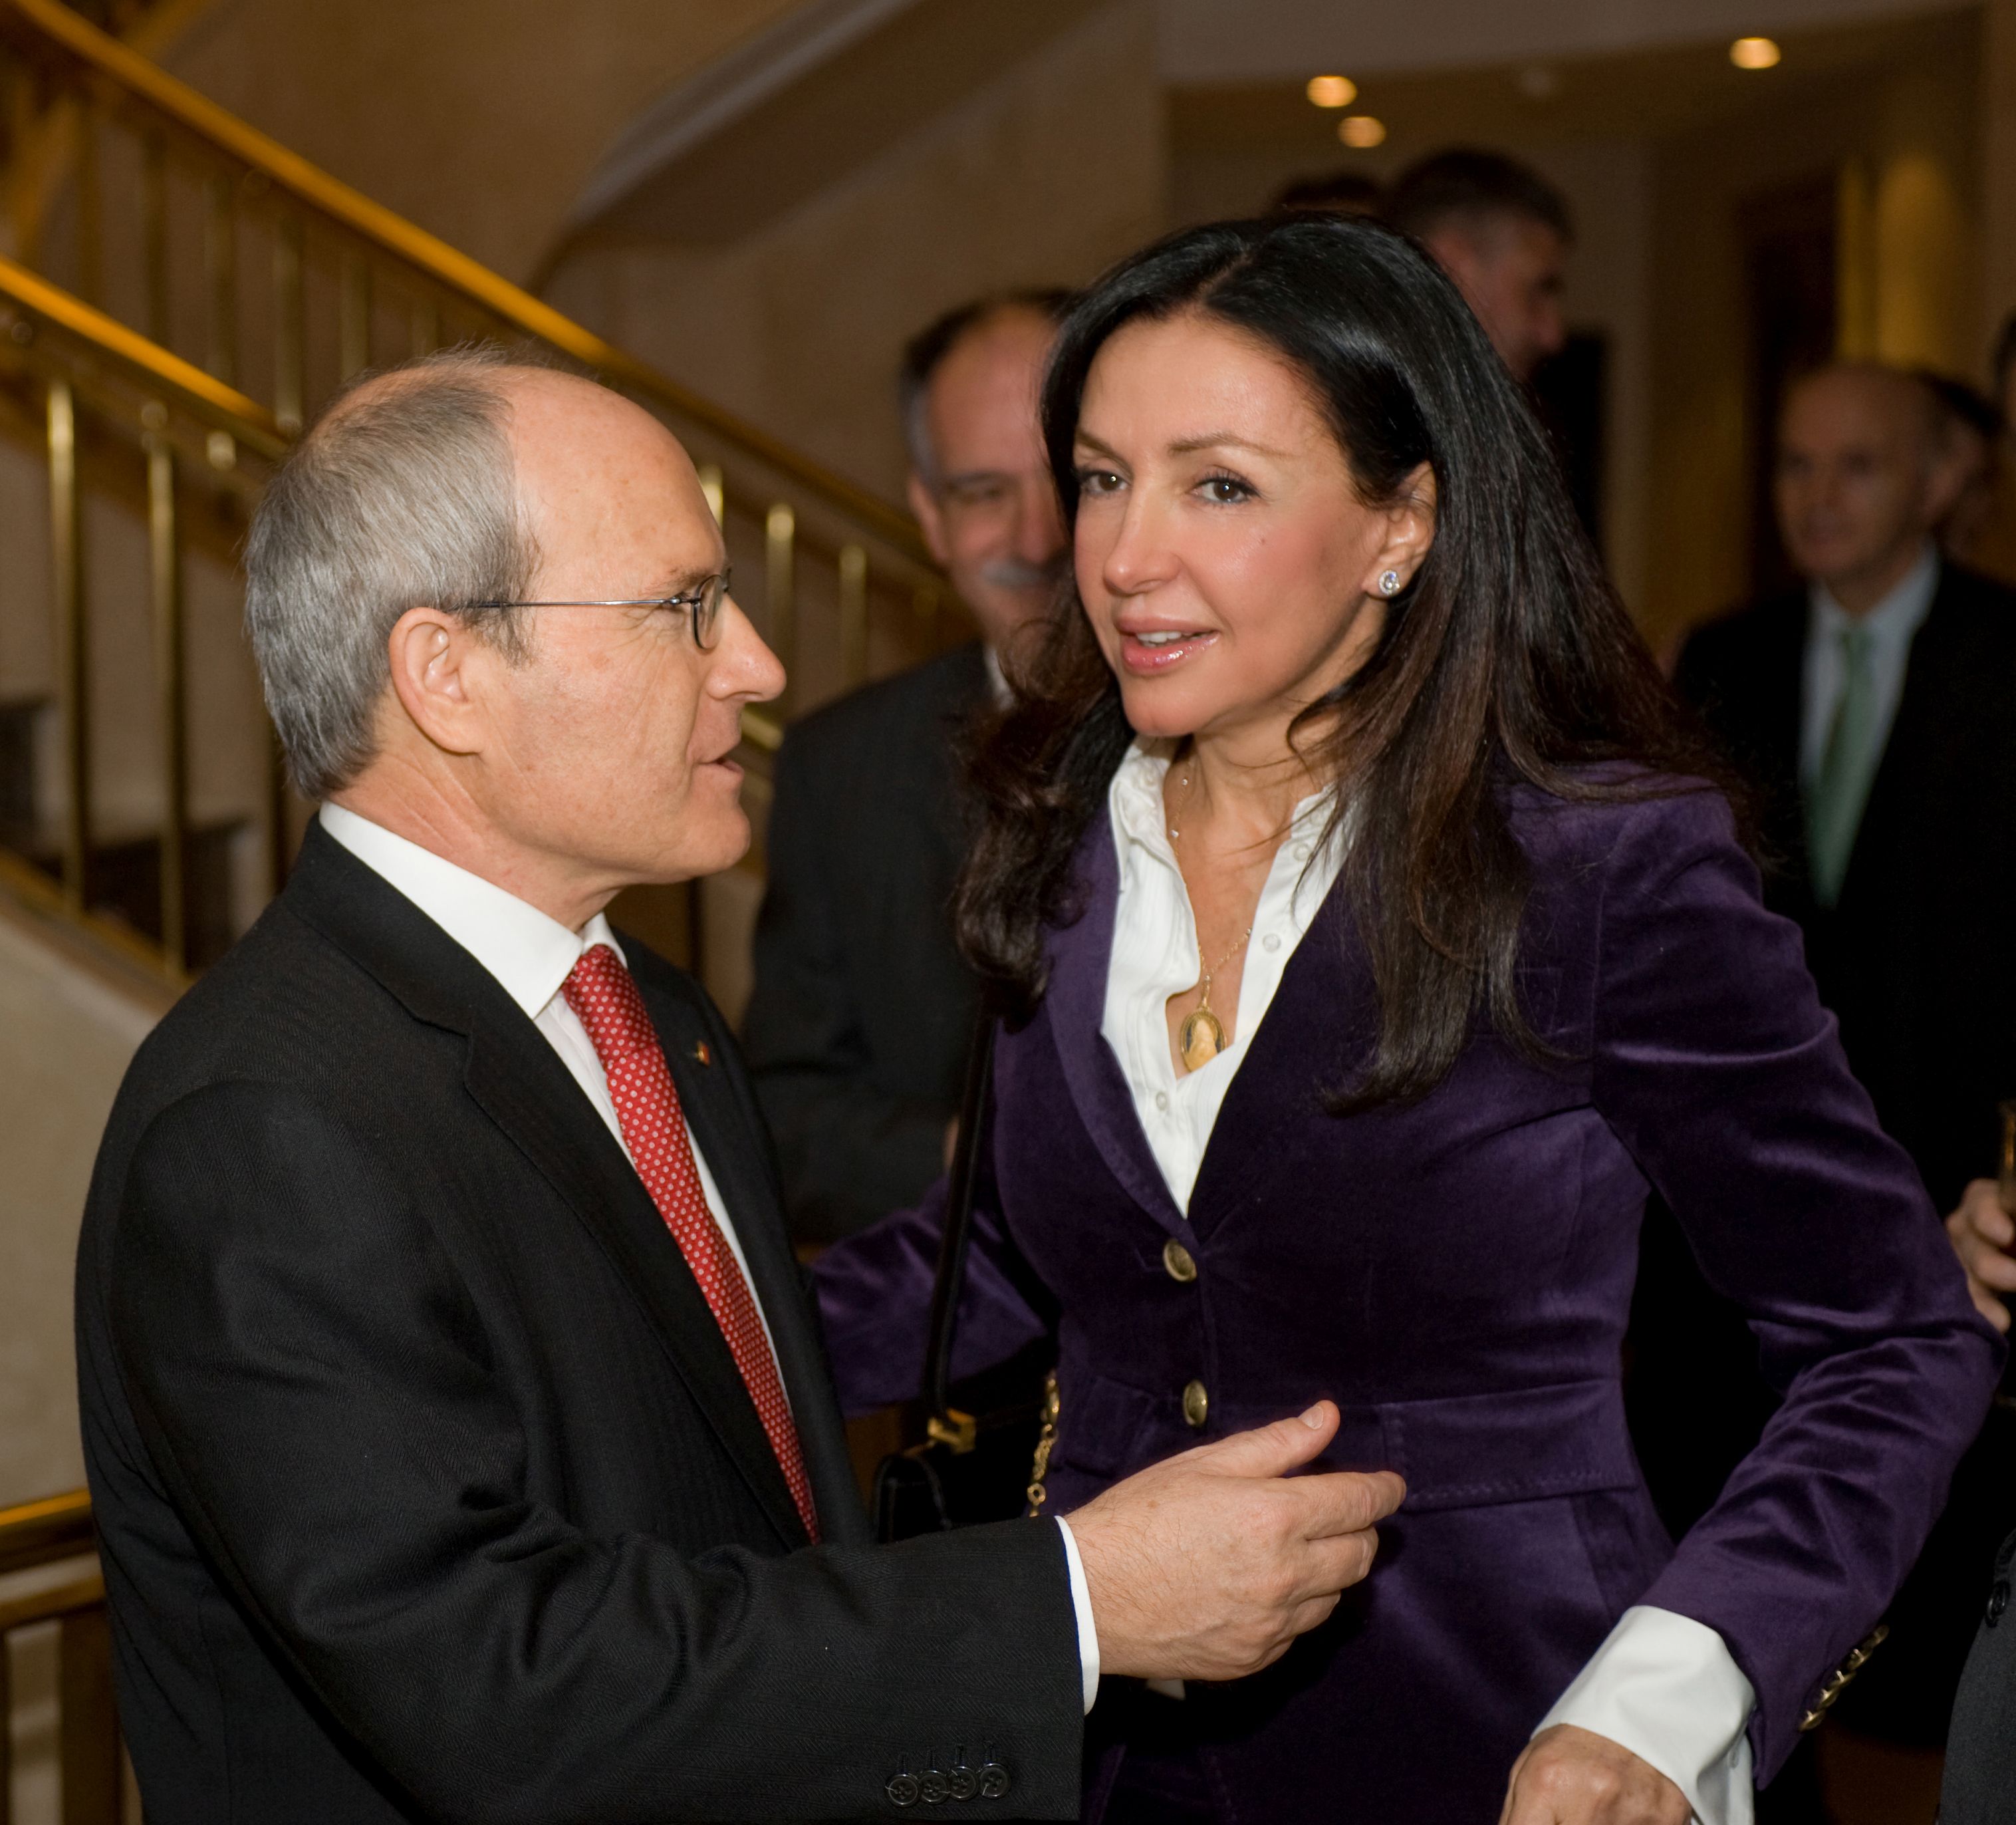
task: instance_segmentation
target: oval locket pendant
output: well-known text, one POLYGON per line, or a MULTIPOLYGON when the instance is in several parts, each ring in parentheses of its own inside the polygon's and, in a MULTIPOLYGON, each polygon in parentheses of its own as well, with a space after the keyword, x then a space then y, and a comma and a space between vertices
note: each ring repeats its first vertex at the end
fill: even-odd
POLYGON ((1226 1034, 1219 1021, 1208 1007, 1201 1007, 1184 1019, 1179 1032, 1179 1050, 1186 1069, 1192 1071, 1200 1069, 1223 1051, 1226 1034))

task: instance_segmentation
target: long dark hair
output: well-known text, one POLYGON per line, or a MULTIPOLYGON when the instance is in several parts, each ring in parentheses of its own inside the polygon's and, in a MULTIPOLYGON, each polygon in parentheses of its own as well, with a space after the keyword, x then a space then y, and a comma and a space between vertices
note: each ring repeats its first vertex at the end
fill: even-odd
MULTIPOLYGON (((1043 434, 1067 525, 1076 523, 1075 437, 1086 378, 1103 343, 1125 323, 1194 312, 1258 337, 1305 377, 1327 417, 1365 502, 1389 504, 1424 462, 1437 482, 1436 536, 1424 564, 1390 608, 1383 636, 1363 669, 1296 722, 1297 743, 1316 777, 1334 781, 1351 837, 1345 885, 1374 972, 1380 1030, 1368 1066, 1335 1103, 1354 1108, 1423 1095, 1448 1073, 1483 1010, 1510 1044, 1539 1054, 1514 987, 1521 925, 1531 882, 1508 821, 1503 790, 1518 780, 1567 799, 1643 796, 1711 769, 1606 578, 1568 499, 1547 437, 1454 287, 1411 241, 1364 220, 1307 217, 1215 225, 1179 233, 1124 261, 1090 287, 1064 321, 1043 391, 1043 434)), ((1031 1015, 1045 990, 1044 928, 1074 918, 1072 857, 1132 740, 1118 690, 1074 591, 1014 679, 1015 700, 983 735, 972 759, 981 817, 956 907, 961 947, 1012 1020, 1031 1015)))

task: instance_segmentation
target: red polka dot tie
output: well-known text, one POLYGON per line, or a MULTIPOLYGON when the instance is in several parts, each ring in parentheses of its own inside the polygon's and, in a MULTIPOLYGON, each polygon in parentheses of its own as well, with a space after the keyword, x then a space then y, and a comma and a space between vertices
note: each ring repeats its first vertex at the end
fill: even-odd
POLYGON ((750 1288, 722 1230, 707 1207, 677 1091, 646 1009, 629 972, 610 946, 598 943, 583 953, 563 986, 566 999, 580 1019, 602 1063, 624 1138, 636 1169, 700 1286, 746 1384, 808 1535, 816 1542, 819 1536, 808 1478, 779 1374, 750 1288))

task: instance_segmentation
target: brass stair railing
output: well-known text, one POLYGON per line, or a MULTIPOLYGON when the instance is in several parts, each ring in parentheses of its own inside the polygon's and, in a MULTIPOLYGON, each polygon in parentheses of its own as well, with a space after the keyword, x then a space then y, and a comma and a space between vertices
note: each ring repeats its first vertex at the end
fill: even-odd
MULTIPOLYGON (((193 954, 183 900, 189 848, 189 691, 179 629, 180 546, 198 533, 227 550, 269 467, 329 396, 359 370, 452 343, 484 339, 539 350, 613 384, 661 418, 692 452, 743 585, 738 599, 784 662, 793 682, 783 704, 744 716, 745 748, 759 775, 789 714, 935 651, 965 628, 909 516, 647 366, 478 263, 329 176, 190 88, 56 0, 0 0, 0 120, 15 123, 9 145, 42 149, 0 171, 0 229, 12 255, 0 268, 0 307, 11 315, 0 355, 18 431, 31 421, 49 460, 57 646, 53 698, 62 762, 61 879, 73 912, 90 903, 92 831, 92 645, 77 502, 88 470, 145 518, 151 547, 160 777, 159 963, 175 979, 193 954)), ((286 803, 275 779, 262 820, 275 886, 303 808, 286 803)))

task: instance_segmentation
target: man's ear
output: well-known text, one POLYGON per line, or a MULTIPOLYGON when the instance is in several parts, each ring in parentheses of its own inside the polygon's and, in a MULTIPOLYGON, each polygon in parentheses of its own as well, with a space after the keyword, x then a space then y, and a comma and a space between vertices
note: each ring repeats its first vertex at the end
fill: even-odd
POLYGON ((935 494, 920 475, 913 469, 908 477, 907 496, 913 511, 919 522, 927 546, 935 561, 942 566, 949 563, 949 547, 941 507, 935 494))
POLYGON ((387 643, 393 691, 408 720, 431 745, 450 754, 473 754, 483 746, 484 711, 479 682, 484 644, 473 629, 456 618, 430 606, 408 609, 394 625, 387 643))

